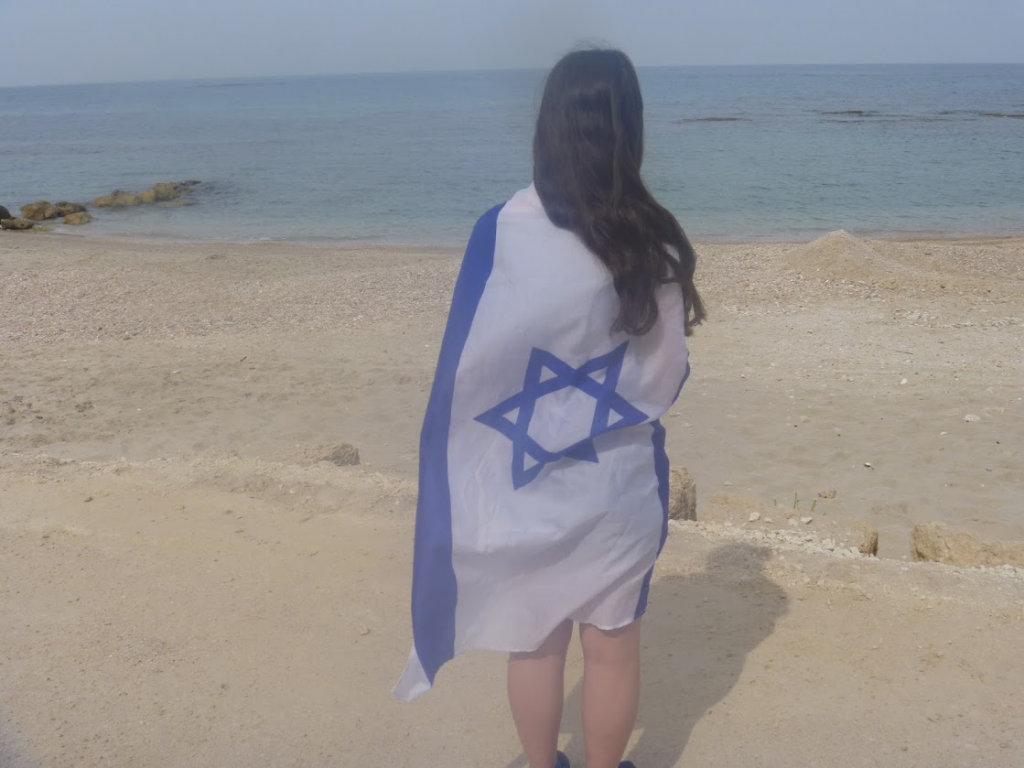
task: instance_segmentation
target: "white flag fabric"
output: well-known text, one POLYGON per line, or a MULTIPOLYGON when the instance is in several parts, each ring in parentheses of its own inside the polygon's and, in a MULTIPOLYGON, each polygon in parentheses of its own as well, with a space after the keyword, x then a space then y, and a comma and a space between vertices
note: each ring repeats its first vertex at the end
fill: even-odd
POLYGON ((567 618, 611 630, 630 624, 644 613, 653 566, 666 538, 669 464, 665 451, 665 431, 658 420, 675 401, 689 372, 683 295, 678 284, 665 285, 658 294, 660 320, 649 334, 638 337, 611 331, 621 307, 609 271, 576 235, 552 225, 533 186, 482 216, 473 231, 460 272, 422 432, 412 600, 414 647, 394 694, 409 701, 429 690, 441 665, 467 650, 533 651, 567 618))

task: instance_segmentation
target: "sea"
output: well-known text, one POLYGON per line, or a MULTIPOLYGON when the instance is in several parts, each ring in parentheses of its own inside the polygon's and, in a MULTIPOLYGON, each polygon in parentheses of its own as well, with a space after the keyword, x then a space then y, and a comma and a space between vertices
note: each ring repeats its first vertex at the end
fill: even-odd
MULTIPOLYGON (((0 203, 11 209, 38 199, 86 202, 113 189, 140 190, 160 181, 199 179, 193 207, 95 210, 95 221, 75 234, 228 241, 288 241, 313 244, 457 245, 464 242, 477 216, 531 182, 531 135, 545 75, 544 71, 489 71, 242 79, 39 87, 0 88, 0 203)), ((1024 65, 650 67, 640 70, 646 109, 645 178, 658 199, 676 215, 692 238, 700 240, 803 240, 840 228, 866 236, 949 236, 1024 233, 1024 65)))

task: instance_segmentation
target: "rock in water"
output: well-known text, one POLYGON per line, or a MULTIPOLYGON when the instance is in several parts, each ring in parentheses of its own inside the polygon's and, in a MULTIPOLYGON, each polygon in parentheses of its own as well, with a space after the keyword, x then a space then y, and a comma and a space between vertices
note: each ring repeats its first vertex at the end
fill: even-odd
POLYGON ((74 214, 86 212, 86 208, 83 204, 64 201, 56 203, 56 206, 59 216, 64 217, 74 214))
POLYGON ((155 202, 167 202, 175 200, 189 193, 191 188, 181 183, 173 182, 175 183, 161 183, 154 185, 151 189, 155 198, 155 202))
POLYGON ((14 218, 13 216, 7 208, 1 205, 0 206, 0 221, 14 218))
POLYGON ((46 201, 38 201, 21 207, 22 218, 34 221, 42 221, 57 218, 58 212, 57 207, 46 201))
POLYGON ((685 520, 696 521, 696 507, 697 491, 694 479, 685 468, 672 469, 670 476, 669 505, 669 518, 675 520, 685 520))
POLYGON ((7 219, 0 221, 0 229, 15 231, 23 231, 32 229, 35 225, 34 222, 21 218, 17 218, 13 219, 7 219))
POLYGON ((350 444, 345 443, 335 448, 329 456, 325 457, 327 461, 331 462, 338 466, 354 466, 360 464, 360 458, 358 448, 350 444))
POLYGON ((64 217, 64 224, 69 225, 84 225, 89 223, 92 219, 91 215, 87 212, 83 211, 69 214, 64 217))
POLYGON ((990 542, 982 540, 967 531, 959 530, 941 523, 930 523, 915 526, 911 533, 911 548, 914 559, 920 561, 928 561, 963 567, 996 566, 1008 564, 1018 567, 1024 567, 1024 542, 990 542))
POLYGON ((120 208, 145 204, 149 205, 172 202, 188 196, 194 186, 198 185, 199 181, 188 181, 184 182, 169 182, 159 183, 139 193, 133 193, 117 190, 110 194, 95 199, 92 204, 98 207, 120 208))
POLYGON ((97 198, 93 200, 92 204, 97 207, 112 208, 120 208, 136 206, 141 202, 138 195, 121 190, 115 190, 114 192, 97 198))
POLYGON ((143 204, 155 204, 158 200, 156 192, 154 188, 149 188, 137 194, 139 202, 143 204))

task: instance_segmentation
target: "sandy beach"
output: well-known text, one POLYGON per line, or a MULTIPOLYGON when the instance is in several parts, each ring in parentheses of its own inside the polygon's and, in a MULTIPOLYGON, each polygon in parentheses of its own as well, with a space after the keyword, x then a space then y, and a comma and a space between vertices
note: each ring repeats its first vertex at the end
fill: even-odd
MULTIPOLYGON (((459 660, 443 672, 436 690, 410 707, 389 696, 411 643, 408 610, 418 435, 460 254, 441 250, 153 242, 2 232, 0 253, 0 767, 117 766, 524 766, 504 701, 503 658, 487 654, 459 660), (357 446, 362 463, 344 467, 325 460, 343 443, 357 446)), ((667 423, 669 456, 692 473, 698 488, 698 523, 674 523, 652 592, 645 639, 645 695, 630 757, 642 768, 709 766, 1024 766, 1024 567, 967 568, 911 561, 912 526, 941 521, 997 542, 1024 542, 1024 239, 866 240, 835 232, 813 243, 699 244, 698 282, 711 316, 691 340, 693 374, 667 423), (861 557, 829 544, 866 525, 879 533, 879 557, 861 557)), ((562 739, 575 766, 584 764, 578 714, 570 705, 562 739)), ((573 652, 568 690, 578 704, 579 653, 573 652)))

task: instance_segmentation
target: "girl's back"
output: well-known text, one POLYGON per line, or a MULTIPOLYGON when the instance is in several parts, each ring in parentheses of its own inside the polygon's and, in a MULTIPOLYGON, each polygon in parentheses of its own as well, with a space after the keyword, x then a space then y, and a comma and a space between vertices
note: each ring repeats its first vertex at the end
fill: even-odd
POLYGON ((639 680, 639 630, 655 562, 667 535, 669 465, 660 418, 677 398, 689 371, 686 335, 704 314, 693 280, 696 256, 679 223, 649 193, 639 173, 643 152, 643 107, 637 75, 627 57, 619 51, 581 51, 565 57, 548 76, 534 140, 534 184, 479 219, 469 243, 456 289, 422 433, 412 602, 414 646, 396 693, 409 700, 429 689, 440 667, 463 650, 484 649, 510 651, 509 692, 514 718, 532 768, 569 767, 556 753, 565 654, 575 621, 580 624, 586 666, 584 726, 589 765, 618 766, 636 714, 639 680))

